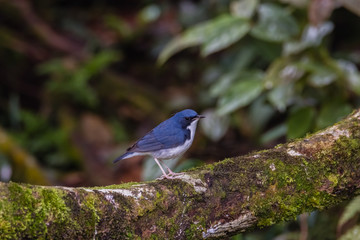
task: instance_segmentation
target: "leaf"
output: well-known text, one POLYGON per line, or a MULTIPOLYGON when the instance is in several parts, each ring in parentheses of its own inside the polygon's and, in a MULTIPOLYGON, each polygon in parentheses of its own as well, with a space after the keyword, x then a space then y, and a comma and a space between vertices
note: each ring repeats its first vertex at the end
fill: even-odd
POLYGON ((262 40, 268 41, 279 42, 283 42, 288 40, 299 32, 299 28, 295 20, 286 9, 275 4, 268 3, 264 3, 258 8, 259 20, 255 26, 251 30, 251 35, 262 40))
POLYGON ((343 60, 338 60, 337 62, 338 66, 342 69, 345 75, 346 80, 348 89, 351 91, 355 92, 358 95, 360 95, 360 74, 355 64, 349 61, 343 60))
POLYGON ((310 47, 319 46, 325 36, 332 32, 334 25, 332 22, 326 22, 322 24, 317 26, 309 25, 307 25, 303 31, 300 41, 292 41, 284 43, 283 53, 285 56, 298 53, 310 47))
POLYGON ((86 63, 83 67, 84 71, 86 71, 86 74, 89 78, 93 75, 97 74, 100 72, 110 64, 120 59, 121 55, 113 50, 104 50, 95 55, 89 60, 86 63))
POLYGON ((227 73, 229 74, 222 75, 211 87, 209 91, 210 95, 214 97, 217 97, 224 94, 232 85, 235 80, 237 76, 233 73, 227 73))
POLYGON ((219 115, 223 115, 228 114, 234 111, 239 108, 247 105, 262 93, 263 88, 262 77, 263 74, 260 72, 255 72, 251 73, 245 73, 238 77, 242 80, 237 83, 224 94, 226 95, 219 99, 217 112, 219 115))
POLYGON ((350 229, 344 234, 339 238, 337 239, 340 240, 359 240, 360 226, 358 225, 355 226, 350 229))
POLYGON ((307 78, 308 84, 314 87, 323 87, 328 85, 335 81, 339 77, 338 74, 338 69, 336 69, 336 62, 333 61, 330 57, 325 55, 326 56, 321 56, 309 58, 303 58, 297 65, 298 67, 308 73, 309 73, 307 78))
POLYGON ((112 14, 105 14, 104 17, 104 22, 108 28, 109 27, 111 30, 115 31, 120 37, 125 39, 129 39, 134 36, 135 32, 135 31, 130 23, 126 20, 116 15, 112 14))
POLYGON ((316 127, 318 129, 322 129, 331 125, 332 125, 337 122, 350 113, 352 109, 351 105, 348 104, 344 102, 336 101, 326 101, 322 107, 317 118, 316 127))
POLYGON ((279 59, 274 60, 268 68, 266 72, 264 83, 265 87, 268 89, 270 89, 278 85, 282 82, 280 78, 279 77, 279 72, 285 67, 288 62, 287 60, 283 58, 279 58, 279 59))
POLYGON ((158 19, 161 14, 161 10, 160 7, 154 4, 147 6, 140 11, 137 17, 143 24, 147 24, 154 21, 158 19))
POLYGON ((231 54, 229 54, 226 56, 224 56, 224 67, 226 71, 227 67, 230 70, 234 71, 238 73, 251 65, 255 58, 257 58, 258 54, 257 52, 259 51, 257 47, 251 43, 246 43, 243 45, 231 54))
POLYGON ((296 110, 291 113, 287 120, 287 130, 288 128, 287 137, 288 139, 292 139, 302 137, 308 132, 311 130, 311 129, 315 114, 315 110, 311 107, 305 107, 296 110))
POLYGON ((294 84, 282 84, 273 89, 269 92, 267 96, 269 101, 277 110, 281 112, 285 111, 287 106, 291 103, 294 98, 295 93, 294 90, 294 84))
POLYGON ((230 7, 232 15, 242 18, 249 19, 253 16, 255 10, 258 4, 258 0, 237 0, 239 1, 235 1, 231 2, 230 7))
POLYGON ((292 63, 290 59, 286 57, 282 57, 277 59, 268 67, 265 78, 264 82, 265 82, 264 86, 268 89, 272 88, 281 84, 285 84, 287 83, 294 82, 302 77, 304 73, 304 71, 298 67, 297 66, 296 64, 292 63))
POLYGON ((356 197, 352 200, 350 202, 345 208, 339 220, 338 226, 340 226, 340 227, 345 224, 345 223, 356 215, 360 213, 360 196, 356 197))
POLYGON ((308 80, 309 84, 315 87, 323 87, 328 85, 335 81, 337 78, 337 74, 331 69, 324 66, 319 66, 308 78, 308 80))
POLYGON ((45 74, 58 73, 65 72, 64 64, 62 60, 58 59, 51 59, 53 60, 49 60, 44 63, 40 64, 37 68, 37 72, 40 74, 45 74))
POLYGON ((198 45, 203 44, 201 52, 202 56, 206 56, 217 51, 224 49, 242 38, 250 29, 250 25, 247 20, 235 17, 228 14, 224 14, 216 18, 197 25, 187 30, 166 45, 160 54, 157 63, 162 64, 168 60, 174 54, 186 48, 198 45))
POLYGON ((202 113, 202 115, 205 115, 205 118, 200 122, 200 126, 202 130, 202 132, 214 142, 219 140, 224 136, 228 129, 230 121, 228 117, 226 115, 222 116, 219 116, 215 110, 209 109, 202 113))
POLYGON ((308 44, 308 46, 318 46, 321 42, 323 38, 331 32, 334 28, 334 24, 331 22, 325 22, 322 24, 317 26, 307 25, 302 35, 302 42, 304 42, 308 44))
POLYGON ((266 102, 266 100, 265 96, 262 96, 258 98, 250 105, 249 110, 249 118, 251 122, 251 126, 254 130, 254 132, 259 133, 266 125, 272 116, 275 114, 275 110, 271 105, 266 102))
POLYGON ((251 44, 256 50, 258 59, 261 60, 260 64, 261 69, 265 64, 266 66, 271 62, 278 58, 281 54, 282 50, 282 46, 279 44, 274 42, 264 41, 257 39, 251 39, 251 44), (261 63, 263 60, 265 62, 261 63))
POLYGON ((225 22, 224 20, 223 24, 218 23, 218 26, 214 26, 214 36, 206 39, 202 47, 201 52, 201 56, 207 56, 228 47, 239 40, 248 33, 250 29, 250 25, 248 21, 243 19, 236 18, 229 19, 225 22))
POLYGON ((272 128, 263 134, 260 139, 260 143, 263 144, 269 143, 269 142, 274 140, 285 135, 287 131, 287 127, 285 123, 282 123, 272 128))
POLYGON ((168 43, 161 52, 158 58, 158 64, 162 65, 163 64, 172 56, 178 52, 186 48, 198 45, 202 43, 203 41, 202 36, 196 31, 200 32, 201 31, 196 28, 192 28, 194 29, 190 29, 181 35, 177 37, 168 43))

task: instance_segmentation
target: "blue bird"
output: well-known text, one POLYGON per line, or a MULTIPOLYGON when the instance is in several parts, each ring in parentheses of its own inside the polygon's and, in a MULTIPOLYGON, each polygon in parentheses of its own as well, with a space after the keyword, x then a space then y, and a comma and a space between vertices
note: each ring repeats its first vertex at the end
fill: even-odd
POLYGON ((127 149, 126 153, 114 160, 115 163, 121 160, 141 155, 151 155, 163 173, 162 178, 173 179, 173 176, 180 174, 181 173, 175 173, 161 161, 172 159, 179 157, 188 150, 192 143, 194 138, 197 125, 199 119, 205 117, 198 114, 193 110, 187 109, 173 115, 172 117, 162 122, 129 148, 127 149), (160 163, 160 162, 165 165, 168 171, 168 175, 164 170, 160 163))

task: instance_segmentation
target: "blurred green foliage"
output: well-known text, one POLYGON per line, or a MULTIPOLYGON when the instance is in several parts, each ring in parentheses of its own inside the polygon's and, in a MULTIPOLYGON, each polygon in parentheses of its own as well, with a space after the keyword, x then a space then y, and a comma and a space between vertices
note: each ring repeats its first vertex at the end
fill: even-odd
POLYGON ((73 147, 69 138, 71 128, 62 125, 60 128, 54 128, 49 125, 44 118, 29 111, 23 110, 20 114, 21 123, 20 121, 21 129, 20 131, 13 131, 12 134, 22 146, 36 156, 43 156, 39 160, 46 161, 46 165, 50 167, 56 168, 59 170, 62 168, 66 169, 67 168, 76 166, 76 162, 75 159, 79 159, 79 155, 74 147, 73 147))
MULTIPOLYGON (((356 197, 352 200, 350 202, 345 208, 340 219, 339 220, 338 224, 339 228, 340 228, 344 227, 345 223, 352 219, 357 218, 358 220, 360 213, 360 196, 356 197)), ((354 228, 358 229, 359 226, 355 227, 354 228)))
POLYGON ((48 75, 50 78, 46 86, 49 94, 54 96, 51 97, 58 100, 70 99, 75 103, 83 105, 81 106, 95 107, 98 103, 96 92, 89 86, 89 82, 92 78, 94 76, 98 75, 111 63, 119 60, 119 55, 114 50, 108 49, 101 52, 97 53, 89 59, 77 65, 77 63, 71 60, 65 61, 55 59, 41 64, 38 68, 38 73, 48 75))
MULTIPOLYGON (((334 30, 334 22, 326 17, 321 18, 322 10, 316 4, 305 1, 290 1, 287 5, 276 2, 251 0, 232 1, 227 12, 206 21, 190 27, 166 45, 159 57, 159 63, 163 64, 174 54, 186 48, 193 46, 200 46, 201 55, 205 57, 216 52, 223 51, 220 57, 220 64, 216 66, 209 66, 208 71, 217 71, 216 78, 210 82, 208 95, 216 101, 216 111, 218 115, 227 115, 249 105, 248 112, 259 107, 257 99, 264 97, 267 111, 265 115, 266 120, 261 122, 257 120, 261 114, 247 114, 250 123, 256 123, 251 126, 255 133, 260 133, 256 128, 263 129, 272 119, 276 112, 286 113, 286 125, 287 131, 276 131, 284 123, 275 124, 270 131, 279 133, 266 136, 266 141, 272 140, 267 136, 280 137, 283 133, 289 138, 295 138, 303 136, 308 132, 328 126, 350 113, 351 109, 359 104, 359 98, 360 74, 356 66, 359 62, 352 56, 355 50, 350 49, 346 52, 342 49, 341 58, 335 56, 340 54, 331 48, 331 35, 334 30), (317 21, 310 19, 307 13, 313 11, 321 17, 317 21), (221 65, 223 59, 227 66, 221 65)), ((359 12, 359 6, 347 6, 345 1, 345 7, 355 12, 359 12)), ((323 0, 324 5, 331 5, 331 2, 323 0)), ((357 31, 353 37, 360 39, 357 31)))
MULTIPOLYGON (((195 142, 183 159, 167 164, 178 171, 201 164, 201 160, 210 162, 245 153, 257 148, 272 146, 287 139, 296 138, 331 125, 360 105, 360 47, 360 7, 356 0, 344 0, 336 4, 330 0, 281 0, 161 1, 81 1, 5 0, 0 3, 0 125, 25 149, 36 158, 55 184, 78 186, 110 184, 116 182, 155 178, 159 170, 151 159, 135 159, 113 167, 112 160, 146 132, 178 110, 192 108, 208 116, 200 124, 195 142)), ((299 238, 299 221, 277 225, 264 231, 235 237, 235 239, 272 239, 278 236, 287 239, 299 238)), ((333 225, 326 238, 335 240, 337 219, 330 213, 313 213, 308 218, 310 239, 318 239, 317 233, 333 225)), ((19 171, 13 159, 19 149, 16 144, 11 154, 0 152, 0 180, 32 181, 19 171)), ((355 217, 358 211, 350 206, 347 215, 355 217)))

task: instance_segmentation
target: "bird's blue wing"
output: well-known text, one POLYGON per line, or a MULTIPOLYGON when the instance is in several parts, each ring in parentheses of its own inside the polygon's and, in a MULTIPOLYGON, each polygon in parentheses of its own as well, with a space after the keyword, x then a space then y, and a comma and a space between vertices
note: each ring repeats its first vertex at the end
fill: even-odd
POLYGON ((190 133, 188 133, 189 130, 180 129, 170 124, 160 124, 139 140, 131 147, 127 151, 134 152, 146 152, 157 151, 163 149, 171 148, 176 147, 184 143, 190 133))

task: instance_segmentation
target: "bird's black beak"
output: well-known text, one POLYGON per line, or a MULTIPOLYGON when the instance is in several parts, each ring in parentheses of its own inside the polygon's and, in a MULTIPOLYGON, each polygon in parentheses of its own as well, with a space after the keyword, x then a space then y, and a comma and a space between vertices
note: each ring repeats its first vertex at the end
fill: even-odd
POLYGON ((206 117, 203 115, 197 115, 198 120, 199 119, 204 118, 206 117))

